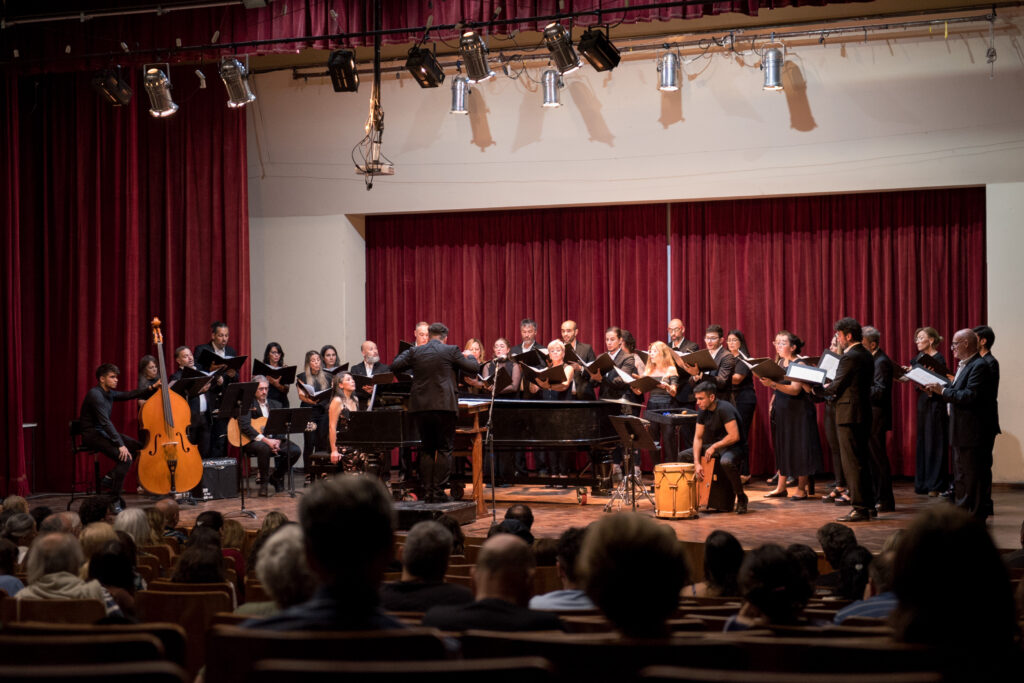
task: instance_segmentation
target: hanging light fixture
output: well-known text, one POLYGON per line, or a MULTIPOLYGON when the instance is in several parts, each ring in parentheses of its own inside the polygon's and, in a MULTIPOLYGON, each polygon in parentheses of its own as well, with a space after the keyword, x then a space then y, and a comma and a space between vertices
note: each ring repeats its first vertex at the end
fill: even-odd
POLYGON ((222 59, 219 69, 219 74, 227 90, 228 98, 227 106, 232 109, 240 108, 256 100, 256 96, 252 91, 248 82, 248 69, 237 58, 228 56, 222 59))
POLYGON ((764 72, 763 90, 768 91, 780 91, 784 89, 781 80, 781 69, 784 59, 783 51, 775 47, 765 51, 762 61, 761 68, 764 72))
POLYGON ((591 28, 582 34, 578 46, 579 50, 597 72, 613 70, 619 63, 621 58, 619 51, 610 40, 606 33, 598 29, 591 28))
POLYGON ((564 74, 570 73, 580 68, 582 63, 572 45, 571 38, 567 30, 559 22, 552 22, 545 27, 543 34, 544 41, 550 53, 553 62, 559 73, 564 74))
POLYGON ((359 76, 356 68, 355 51, 350 49, 339 49, 331 52, 327 65, 333 88, 335 92, 357 92, 359 85, 359 76))
POLYGON ((405 67, 416 80, 422 88, 430 88, 437 87, 445 80, 445 74, 432 51, 427 49, 413 46, 409 52, 405 67))
POLYGON ((450 114, 468 114, 468 109, 467 100, 469 89, 469 83, 465 76, 459 74, 453 79, 451 88, 452 94, 450 114))
POLYGON ((564 85, 560 74, 555 69, 548 69, 542 74, 543 107, 552 108, 561 106, 559 89, 564 85))
POLYGON ((116 70, 112 69, 103 70, 96 74, 92 80, 93 88, 106 100, 114 106, 120 106, 129 104, 133 94, 131 87, 121 78, 121 68, 119 65, 116 70))
POLYGON ((495 72, 490 69, 487 56, 488 49, 481 36, 474 31, 467 31, 462 34, 459 46, 459 51, 466 67, 466 77, 469 83, 476 83, 485 81, 495 76, 495 72))
POLYGON ((144 84, 151 103, 149 111, 152 116, 158 118, 166 117, 175 113, 179 107, 173 100, 171 94, 171 82, 167 74, 170 65, 165 64, 150 64, 144 65, 144 84))
POLYGON ((659 90, 665 92, 673 92, 679 90, 679 57, 673 52, 666 52, 659 58, 657 67, 659 74, 659 90))

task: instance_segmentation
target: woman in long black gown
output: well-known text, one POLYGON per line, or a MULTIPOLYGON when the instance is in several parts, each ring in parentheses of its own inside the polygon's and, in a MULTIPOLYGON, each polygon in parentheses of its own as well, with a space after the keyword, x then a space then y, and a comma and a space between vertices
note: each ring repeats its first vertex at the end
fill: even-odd
POLYGON ((749 366, 739 359, 750 357, 743 333, 739 330, 735 329, 729 331, 726 337, 726 346, 727 352, 733 355, 736 359, 731 381, 731 392, 727 400, 735 406, 740 416, 740 430, 742 439, 747 452, 740 469, 744 483, 749 480, 750 446, 749 436, 757 405, 757 401, 753 383, 753 374, 749 366))
MULTIPOLYGON (((949 420, 947 405, 940 396, 925 391, 915 384, 917 395, 917 425, 916 446, 915 493, 936 496, 947 488, 948 482, 949 420)), ((931 327, 921 327, 915 331, 915 341, 918 352, 911 361, 911 365, 920 364, 922 357, 926 355, 945 366, 947 361, 939 350, 942 340, 937 330, 931 327)))
MULTIPOLYGON (((808 385, 798 381, 778 382, 761 377, 762 383, 774 390, 771 408, 774 426, 773 441, 777 466, 780 473, 776 489, 765 497, 788 497, 786 482, 788 475, 797 477, 797 494, 789 498, 793 500, 807 500, 810 479, 820 468, 822 461, 822 452, 818 434, 815 405, 808 385)), ((804 342, 794 334, 784 330, 777 333, 774 344, 778 355, 777 362, 784 368, 797 361, 804 342)))

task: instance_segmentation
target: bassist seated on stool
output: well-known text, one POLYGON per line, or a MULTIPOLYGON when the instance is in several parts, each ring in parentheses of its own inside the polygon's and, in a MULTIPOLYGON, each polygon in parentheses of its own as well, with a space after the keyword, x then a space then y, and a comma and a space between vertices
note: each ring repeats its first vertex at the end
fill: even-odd
POLYGON ((713 457, 718 460, 718 465, 736 493, 736 514, 746 514, 748 500, 743 491, 738 468, 744 455, 744 445, 740 433, 738 412, 732 404, 717 399, 717 385, 712 381, 703 381, 694 388, 694 395, 699 411, 693 445, 693 449, 687 449, 680 454, 680 460, 685 461, 692 457, 695 467, 695 475, 698 480, 704 480, 704 471, 701 462, 701 456, 713 457))
POLYGON ((243 414, 238 418, 238 425, 241 436, 250 440, 241 448, 245 456, 253 455, 257 457, 261 483, 258 495, 262 497, 268 497, 268 481, 273 484, 276 493, 285 489, 284 478, 290 468, 298 459, 301 453, 299 447, 286 438, 279 439, 259 433, 271 410, 283 408, 280 403, 268 398, 269 383, 266 377, 258 375, 251 379, 259 384, 251 411, 243 414), (274 454, 276 461, 274 473, 268 477, 270 456, 274 454))

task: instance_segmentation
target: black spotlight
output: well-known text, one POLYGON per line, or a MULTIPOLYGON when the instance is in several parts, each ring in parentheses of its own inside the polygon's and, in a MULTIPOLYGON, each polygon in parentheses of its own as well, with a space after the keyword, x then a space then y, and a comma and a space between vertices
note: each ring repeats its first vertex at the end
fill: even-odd
POLYGON ((405 67, 416 80, 422 88, 432 88, 437 87, 444 82, 445 75, 435 56, 429 49, 414 47, 410 49, 405 67))
POLYGON ((129 85, 121 79, 119 67, 117 70, 109 69, 98 72, 92 80, 93 88, 106 100, 115 106, 129 105, 133 92, 129 85))
POLYGON ((619 51, 604 32, 592 28, 584 32, 578 44, 579 50, 590 63, 596 71, 609 71, 616 67, 621 59, 619 51))
POLYGON ((357 92, 359 85, 359 78, 356 67, 354 50, 346 49, 340 49, 332 52, 329 57, 328 68, 335 92, 357 92))

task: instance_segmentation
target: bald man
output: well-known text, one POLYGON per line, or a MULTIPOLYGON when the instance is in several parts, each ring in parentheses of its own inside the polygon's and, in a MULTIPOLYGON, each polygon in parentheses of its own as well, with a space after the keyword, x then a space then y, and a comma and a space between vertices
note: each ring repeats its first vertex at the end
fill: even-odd
POLYGON ((989 513, 988 501, 991 495, 993 435, 997 426, 996 385, 991 366, 979 355, 978 335, 971 329, 961 329, 953 336, 952 351, 959 362, 954 380, 943 388, 938 384, 927 385, 927 390, 937 395, 950 404, 950 432, 954 485, 954 503, 984 522, 989 513))
POLYGON ((178 530, 180 508, 177 502, 172 498, 162 498, 156 502, 154 506, 164 517, 164 525, 163 536, 175 538, 179 543, 183 543, 187 540, 187 536, 182 531, 178 530))
MULTIPOLYGON (((352 375, 357 375, 369 377, 390 372, 390 366, 381 362, 377 344, 369 339, 361 344, 360 350, 364 361, 353 366, 350 371, 352 375)), ((372 385, 366 385, 359 394, 360 409, 365 410, 373 390, 372 385)))

